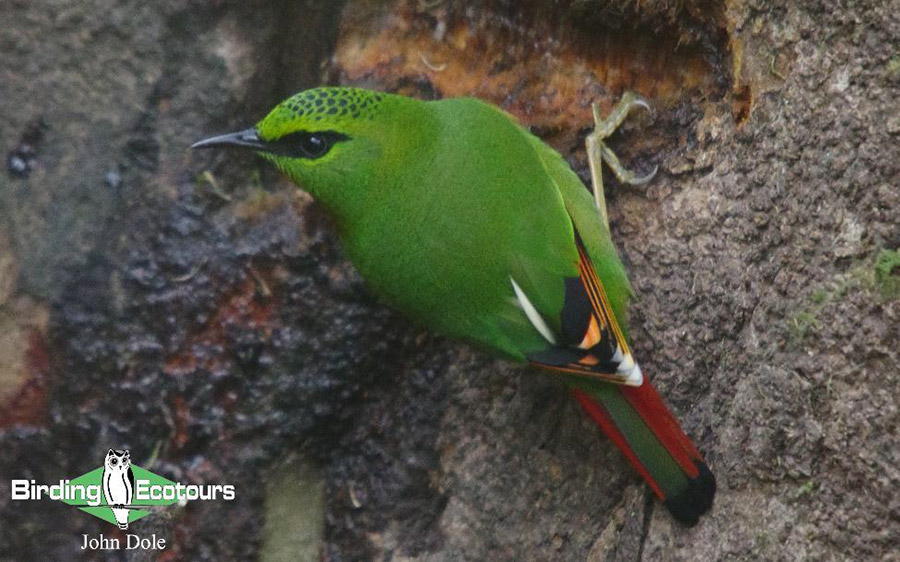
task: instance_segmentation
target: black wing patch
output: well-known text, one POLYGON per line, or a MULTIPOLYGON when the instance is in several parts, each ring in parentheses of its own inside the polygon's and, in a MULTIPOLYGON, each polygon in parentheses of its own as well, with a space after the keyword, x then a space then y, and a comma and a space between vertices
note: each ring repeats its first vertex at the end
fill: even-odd
POLYGON ((561 313, 561 340, 559 345, 528 355, 529 361, 536 365, 557 371, 567 372, 623 384, 630 379, 634 384, 633 370, 637 368, 632 359, 628 346, 612 312, 605 290, 595 272, 594 266, 576 233, 576 242, 579 254, 579 278, 566 278, 564 304, 561 313))

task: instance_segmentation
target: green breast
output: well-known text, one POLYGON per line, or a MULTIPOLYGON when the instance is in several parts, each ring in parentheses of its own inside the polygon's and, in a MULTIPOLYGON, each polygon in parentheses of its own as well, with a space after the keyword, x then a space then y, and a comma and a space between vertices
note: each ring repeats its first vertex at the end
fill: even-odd
POLYGON ((477 100, 455 99, 425 104, 438 124, 428 144, 406 157, 400 166, 378 178, 366 217, 343 234, 348 254, 371 286, 395 307, 438 332, 467 339, 522 360, 522 354, 547 345, 517 306, 510 279, 512 275, 546 317, 556 317, 561 309, 564 293, 563 276, 577 276, 572 227, 560 196, 529 139, 529 135, 502 112, 477 100))

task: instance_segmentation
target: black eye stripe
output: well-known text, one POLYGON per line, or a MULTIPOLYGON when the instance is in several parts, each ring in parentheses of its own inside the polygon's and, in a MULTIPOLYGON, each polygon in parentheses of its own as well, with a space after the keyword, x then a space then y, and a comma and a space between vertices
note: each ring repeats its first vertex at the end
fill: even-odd
POLYGON ((283 136, 275 140, 266 143, 266 150, 274 154, 296 158, 315 159, 326 155, 336 143, 347 140, 351 137, 335 131, 330 130, 326 131, 297 131, 283 136))

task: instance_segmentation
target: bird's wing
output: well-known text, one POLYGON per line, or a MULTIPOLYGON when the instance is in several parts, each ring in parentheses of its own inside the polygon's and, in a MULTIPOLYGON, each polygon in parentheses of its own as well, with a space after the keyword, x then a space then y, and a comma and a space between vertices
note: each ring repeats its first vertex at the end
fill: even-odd
POLYGON ((631 294, 624 268, 617 255, 605 223, 600 217, 589 192, 561 157, 535 138, 535 148, 559 191, 574 228, 579 257, 579 276, 576 281, 566 278, 566 297, 561 317, 563 326, 569 326, 572 335, 550 347, 546 355, 557 354, 542 364, 556 371, 575 374, 566 379, 574 390, 575 397, 645 479, 676 519, 689 525, 695 524, 699 516, 710 509, 716 489, 715 479, 700 455, 649 381, 632 360, 633 368, 626 381, 627 385, 598 383, 589 378, 596 369, 607 375, 609 365, 602 364, 615 345, 625 359, 616 365, 615 372, 621 376, 630 358, 624 324, 627 304, 631 294), (572 343, 582 331, 586 338, 573 350, 572 343), (597 359, 597 365, 584 365, 597 359))
MULTIPOLYGON (((565 276, 563 304, 557 315, 542 314, 538 307, 532 305, 529 290, 520 288, 514 278, 512 281, 518 300, 532 324, 547 339, 547 346, 540 350, 527 353, 526 357, 534 364, 554 370, 613 382, 635 385, 641 384, 642 375, 632 357, 623 323, 626 303, 630 293, 628 282, 605 225, 600 219, 589 193, 567 163, 554 151, 532 136, 534 147, 561 197, 573 226, 571 244, 577 251, 577 276, 565 276)), ((541 284, 531 283, 530 290, 541 284)), ((554 286, 559 287, 558 277, 554 286)))
POLYGON ((622 384, 639 385, 643 381, 640 369, 635 363, 623 332, 613 312, 605 289, 597 274, 593 264, 580 241, 576 240, 579 252, 579 277, 566 278, 564 303, 558 319, 560 328, 556 334, 531 311, 527 296, 520 289, 515 292, 534 327, 546 337, 549 344, 544 349, 526 354, 528 360, 533 364, 553 370, 622 384))

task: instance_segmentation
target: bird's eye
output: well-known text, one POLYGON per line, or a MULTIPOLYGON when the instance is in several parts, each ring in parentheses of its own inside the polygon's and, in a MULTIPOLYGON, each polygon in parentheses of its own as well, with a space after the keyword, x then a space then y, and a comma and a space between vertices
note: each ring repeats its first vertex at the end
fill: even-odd
POLYGON ((299 145, 301 149, 309 158, 317 158, 323 156, 330 148, 329 144, 323 136, 315 133, 312 133, 301 138, 299 145))
POLYGON ((328 153, 335 144, 350 139, 345 135, 331 130, 315 132, 299 131, 285 135, 278 139, 269 143, 267 148, 270 152, 295 158, 316 159, 321 157, 328 153))
POLYGON ((112 458, 111 460, 110 458, 110 464, 114 466, 117 464, 117 460, 116 458, 112 458))

